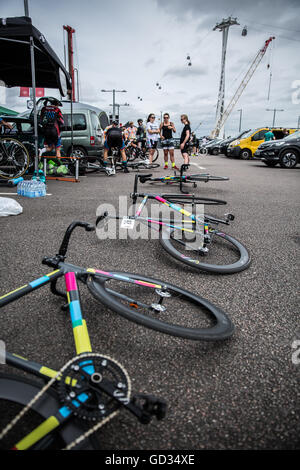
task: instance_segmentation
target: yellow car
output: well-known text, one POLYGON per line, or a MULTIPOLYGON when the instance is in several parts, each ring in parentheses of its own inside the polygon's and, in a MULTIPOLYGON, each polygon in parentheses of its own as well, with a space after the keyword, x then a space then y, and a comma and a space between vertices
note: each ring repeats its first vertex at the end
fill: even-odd
POLYGON ((270 129, 272 132, 276 140, 284 138, 287 135, 291 134, 297 130, 296 128, 292 128, 272 127, 268 128, 266 127, 251 130, 243 135, 241 139, 235 140, 228 145, 227 150, 227 157, 233 157, 240 158, 246 160, 251 159, 259 146, 259 145, 265 141, 265 135, 270 129))

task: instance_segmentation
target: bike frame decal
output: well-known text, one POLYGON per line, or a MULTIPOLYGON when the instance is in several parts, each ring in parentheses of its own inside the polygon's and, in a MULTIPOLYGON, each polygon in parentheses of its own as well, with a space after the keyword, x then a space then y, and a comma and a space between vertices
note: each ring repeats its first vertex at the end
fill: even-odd
POLYGON ((170 203, 166 200, 159 196, 155 196, 155 199, 171 208, 176 211, 189 217, 193 220, 196 220, 194 215, 191 213, 185 210, 174 204, 170 203))
POLYGON ((147 201, 148 197, 149 196, 145 196, 142 202, 139 207, 137 212, 136 213, 136 217, 140 216, 141 213, 143 208, 145 205, 147 201))
POLYGON ((13 450, 25 450, 29 448, 47 434, 51 432, 53 430, 60 425, 59 421, 55 416, 51 416, 29 434, 16 444, 13 450))
POLYGON ((67 293, 69 308, 73 330, 74 337, 76 350, 77 354, 81 354, 87 352, 91 352, 92 350, 85 320, 82 317, 79 297, 79 293, 77 285, 76 277, 74 272, 69 272, 64 275, 67 293))
POLYGON ((58 269, 45 275, 37 279, 32 281, 29 283, 10 292, 0 297, 0 307, 1 307, 29 293, 47 283, 51 281, 51 277, 55 275, 59 278, 61 271, 58 269))
POLYGON ((98 273, 111 278, 128 282, 153 288, 161 288, 162 286, 157 284, 153 284, 145 281, 137 280, 132 279, 126 276, 119 275, 112 273, 105 272, 100 270, 91 269, 87 269, 88 272, 94 273, 98 273))

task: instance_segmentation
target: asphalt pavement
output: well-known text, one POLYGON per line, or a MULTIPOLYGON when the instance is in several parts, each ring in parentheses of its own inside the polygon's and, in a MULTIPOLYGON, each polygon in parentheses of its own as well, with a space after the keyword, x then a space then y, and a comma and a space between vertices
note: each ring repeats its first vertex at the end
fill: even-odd
MULTIPOLYGON (((251 253, 252 263, 248 270, 232 275, 208 275, 179 264, 164 251, 157 240, 99 240, 94 232, 88 233, 79 228, 73 234, 67 260, 75 264, 102 269, 135 272, 171 282, 201 295, 227 312, 235 326, 235 335, 223 342, 197 342, 171 337, 134 324, 112 312, 96 302, 85 288, 81 289, 83 307, 94 351, 114 358, 124 365, 131 377, 134 390, 157 395, 169 402, 166 419, 142 425, 129 413, 124 410, 97 433, 103 449, 187 450, 198 449, 299 449, 300 414, 299 393, 300 364, 294 347, 300 336, 298 289, 299 283, 299 169, 269 168, 259 161, 245 161, 210 155, 192 158, 191 172, 203 172, 230 177, 229 181, 201 183, 193 190, 195 194, 227 200, 226 211, 219 207, 217 211, 234 213, 235 219, 226 231, 245 244, 251 253)), ((81 178, 79 183, 47 181, 48 197, 32 199, 17 197, 15 188, 0 188, 0 193, 7 192, 24 207, 21 215, 1 218, 1 292, 6 293, 48 272, 49 268, 41 265, 42 256, 56 254, 66 228, 74 219, 94 223, 98 206, 113 205, 118 211, 119 196, 128 196, 133 188, 134 172, 108 177, 103 174, 93 174, 81 178)), ((45 287, 1 309, 1 339, 5 342, 7 350, 58 369, 75 354, 69 314, 60 310, 61 301, 45 287)), ((160 187, 155 192, 175 191, 173 187, 160 187)), ((152 171, 154 175, 166 174, 162 167, 152 171)), ((176 149, 176 163, 181 164, 181 155, 176 149)), ((145 184, 143 190, 155 191, 152 186, 145 184)), ((2 365, 1 370, 12 370, 8 366, 2 365)))

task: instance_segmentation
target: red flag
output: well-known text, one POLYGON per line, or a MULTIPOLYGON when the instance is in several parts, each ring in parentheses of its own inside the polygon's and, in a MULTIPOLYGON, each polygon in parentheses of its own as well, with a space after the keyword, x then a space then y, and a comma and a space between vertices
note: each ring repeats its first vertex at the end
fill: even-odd
POLYGON ((43 97, 44 95, 44 88, 36 88, 36 97, 43 97))
MULTIPOLYGON (((30 97, 30 88, 28 87, 20 87, 20 97, 30 97)), ((36 97, 43 97, 44 95, 44 88, 36 88, 36 97)))
POLYGON ((28 97, 30 96, 29 87, 20 87, 20 97, 28 97))

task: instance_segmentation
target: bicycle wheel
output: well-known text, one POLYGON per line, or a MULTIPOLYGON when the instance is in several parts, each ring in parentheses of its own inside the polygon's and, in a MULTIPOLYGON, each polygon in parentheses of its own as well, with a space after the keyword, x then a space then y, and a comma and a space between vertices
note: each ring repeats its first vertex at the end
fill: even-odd
POLYGON ((10 179, 22 176, 26 171, 29 165, 30 158, 27 150, 25 146, 19 141, 13 138, 5 137, 0 137, 0 177, 6 179, 10 179))
POLYGON ((202 271, 221 274, 231 274, 242 271, 249 267, 251 260, 249 252, 241 243, 231 236, 221 231, 210 228, 210 242, 204 245, 204 237, 203 233, 195 232, 191 233, 185 232, 179 229, 169 229, 163 228, 160 232, 160 242, 163 247, 172 257, 185 264, 202 271))
POLYGON ((235 330, 231 321, 224 311, 203 298, 179 287, 162 281, 131 273, 114 272, 109 279, 93 274, 87 279, 87 286, 94 297, 107 307, 129 320, 146 327, 169 335, 192 340, 214 341, 223 340, 231 336, 235 330))
POLYGON ((153 155, 152 161, 153 163, 156 162, 159 156, 159 151, 160 150, 156 149, 153 155))
MULTIPOLYGON (((5 427, 42 388, 40 384, 26 378, 8 374, 0 373, 0 431, 5 427)), ((0 442, 0 448, 4 450, 12 448, 17 442, 50 416, 56 413, 58 409, 62 406, 58 398, 58 394, 52 387, 45 392, 44 397, 33 404, 32 409, 25 414, 16 425, 0 442)), ((54 431, 30 448, 30 450, 58 450, 63 448, 74 440, 86 431, 82 423, 78 420, 73 419, 66 422, 63 427, 59 427, 54 431)), ((90 436, 77 446, 76 449, 91 450, 99 448, 97 440, 94 436, 90 436)))
POLYGON ((184 204, 193 204, 214 205, 226 205, 227 203, 226 201, 222 200, 200 197, 195 197, 191 194, 162 194, 161 197, 165 199, 169 202, 171 203, 184 204))
POLYGON ((229 177, 214 176, 210 175, 202 174, 194 174, 192 175, 187 175, 187 179, 191 181, 206 181, 204 182, 211 181, 228 181, 229 179, 229 177))

